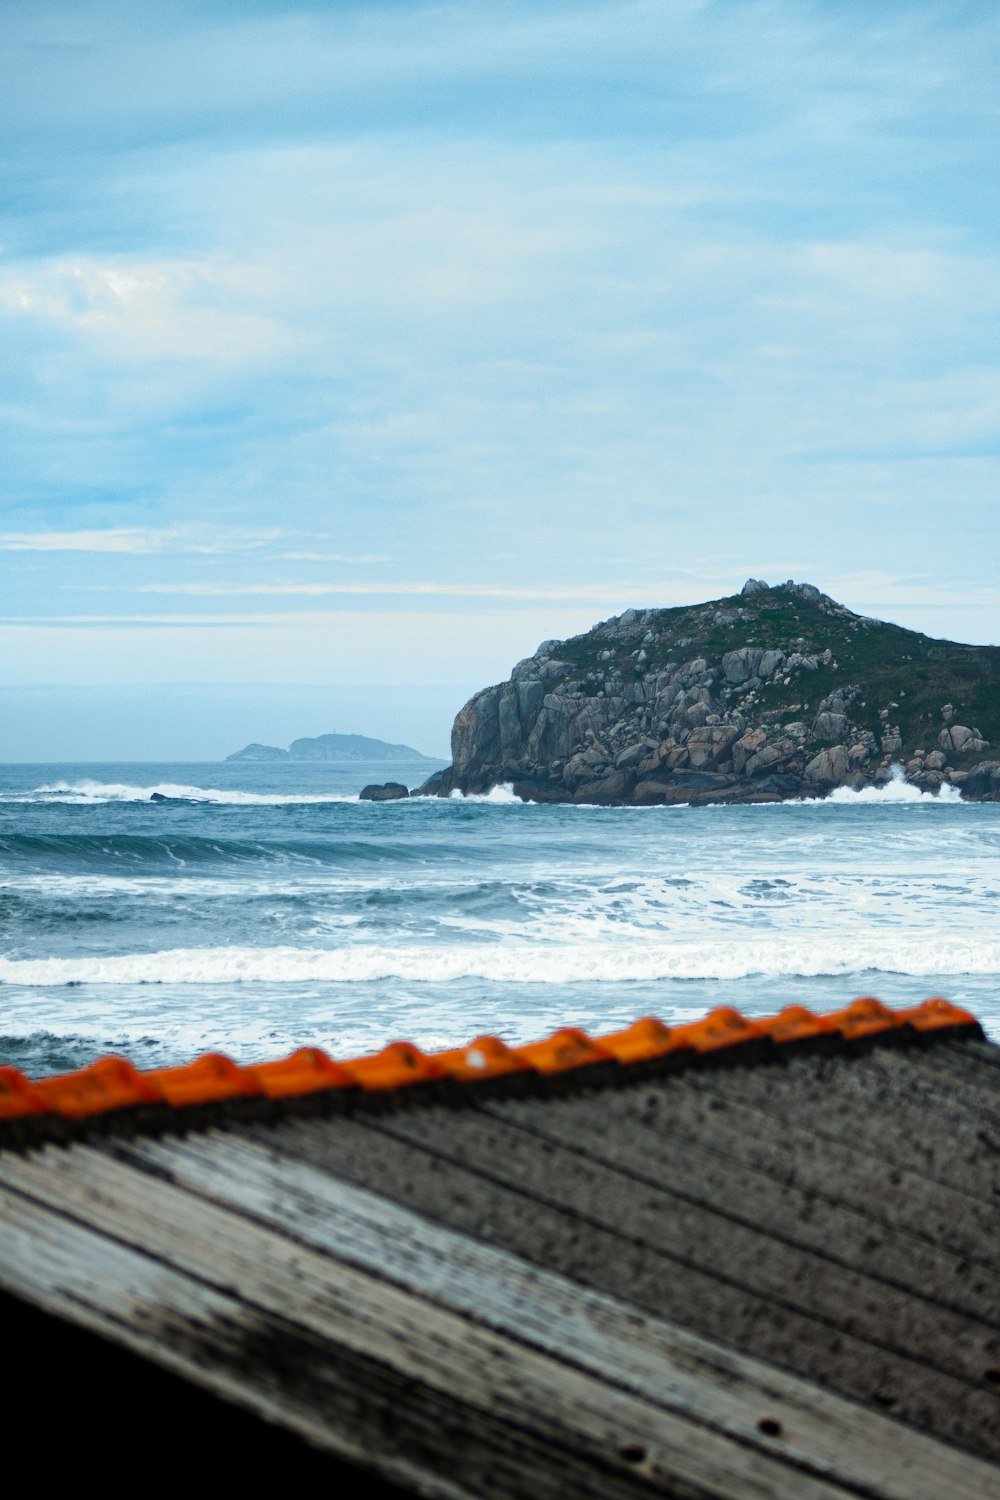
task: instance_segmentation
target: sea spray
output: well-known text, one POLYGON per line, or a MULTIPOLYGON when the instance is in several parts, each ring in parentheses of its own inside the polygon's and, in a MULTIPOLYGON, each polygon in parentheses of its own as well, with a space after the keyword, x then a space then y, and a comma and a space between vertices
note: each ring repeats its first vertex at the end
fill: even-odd
MULTIPOLYGON (((486 1029, 519 1041, 566 1023, 600 1032, 647 1012, 678 1020, 723 1003, 760 1015, 793 1003, 830 1009, 866 992, 900 1005, 942 993, 1000 1029, 1000 940, 994 936, 1000 892, 1000 806, 918 794, 898 779, 862 795, 841 792, 827 800, 702 809, 557 806, 521 803, 507 787, 476 797, 371 805, 354 801, 369 769, 314 766, 0 767, 0 1051, 36 1072, 76 1065, 110 1049, 152 1063, 178 1060, 211 1046, 251 1060, 312 1042, 339 1053, 370 1050, 399 1035, 443 1047, 486 1029), (198 794, 151 805, 151 790, 198 794)), ((382 765, 376 774, 415 783, 407 768, 382 765)))
POLYGON ((836 806, 849 806, 861 803, 871 804, 921 803, 926 804, 973 806, 963 803, 959 788, 946 782, 934 791, 923 790, 907 781, 903 767, 896 762, 890 769, 890 779, 881 785, 852 788, 844 786, 835 789, 823 800, 836 806))
POLYGON ((855 934, 850 944, 805 932, 801 937, 735 938, 710 942, 609 942, 605 933, 586 941, 558 944, 501 941, 492 945, 356 946, 343 948, 249 947, 192 948, 106 956, 18 960, 0 958, 0 984, 38 987, 88 985, 185 985, 323 983, 337 986, 397 978, 428 988, 470 978, 492 984, 627 983, 637 981, 708 979, 737 980, 752 977, 790 979, 883 972, 930 978, 942 974, 1000 975, 1000 940, 968 936, 855 934))
POLYGON ((82 780, 72 783, 64 781, 37 786, 25 791, 0 793, 0 802, 15 803, 47 802, 74 805, 96 805, 104 803, 127 802, 151 803, 155 798, 177 801, 236 806, 270 806, 318 804, 359 801, 357 795, 329 793, 259 793, 236 789, 222 789, 167 782, 159 782, 143 786, 120 782, 102 782, 82 780))

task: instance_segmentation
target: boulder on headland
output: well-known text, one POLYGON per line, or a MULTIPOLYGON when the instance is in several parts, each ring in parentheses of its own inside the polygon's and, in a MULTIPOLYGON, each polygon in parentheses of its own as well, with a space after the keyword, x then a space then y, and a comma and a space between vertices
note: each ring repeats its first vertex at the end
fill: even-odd
POLYGON ((513 668, 509 680, 482 689, 457 713, 452 734, 453 765, 429 778, 414 795, 447 796, 453 790, 476 794, 507 782, 523 800, 641 805, 756 801, 822 796, 839 786, 882 785, 901 773, 926 791, 950 784, 968 798, 994 798, 995 778, 975 763, 1000 737, 1000 648, 957 645, 855 614, 811 584, 789 582, 772 587, 750 578, 739 594, 699 605, 668 609, 631 609, 568 641, 549 640, 513 668))
POLYGON ((983 739, 978 728, 973 728, 955 724, 942 730, 937 739, 937 746, 946 753, 959 752, 980 754, 990 748, 989 742, 983 739))
POLYGON ((962 786, 963 798, 988 801, 1000 801, 1000 760, 983 761, 972 768, 965 777, 962 786))
POLYGON ((412 792, 412 796, 432 796, 436 797, 447 796, 456 784, 453 779, 453 767, 449 766, 433 773, 417 788, 412 792))
POLYGON ((841 785, 847 776, 851 768, 849 752, 844 745, 837 745, 821 751, 806 764, 804 771, 806 780, 819 784, 833 787, 841 785))

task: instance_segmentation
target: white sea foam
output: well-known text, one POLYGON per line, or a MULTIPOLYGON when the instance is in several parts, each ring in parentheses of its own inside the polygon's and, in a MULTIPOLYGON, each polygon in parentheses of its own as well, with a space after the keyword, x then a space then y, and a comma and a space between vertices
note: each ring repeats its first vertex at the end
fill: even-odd
POLYGON ((505 783, 494 786, 486 794, 476 794, 464 793, 457 788, 452 790, 449 795, 450 800, 472 803, 507 804, 522 805, 522 800, 515 794, 511 783, 505 783))
MULTIPOLYGON (((954 806, 963 803, 959 789, 947 783, 942 784, 935 792, 926 792, 907 781, 903 767, 897 762, 891 768, 891 779, 882 785, 859 788, 838 787, 824 798, 809 802, 811 806, 833 805, 922 803, 954 806)), ((449 795, 451 800, 478 803, 521 804, 521 799, 515 794, 511 782, 492 787, 486 794, 468 794, 454 788, 449 795)), ((618 808, 613 810, 651 812, 660 815, 688 807, 688 803, 672 803, 668 807, 618 808)), ((801 799, 790 799, 781 803, 746 804, 751 812, 781 806, 801 806, 801 799)), ((602 804, 564 804, 573 809, 593 810, 602 804)), ((721 810, 724 804, 714 805, 721 810)))
MULTIPOLYGON (((476 799, 406 803, 402 819, 362 808, 305 808, 293 816, 267 803, 325 800, 318 787, 356 788, 348 779, 311 767, 295 778, 152 766, 28 771, 32 808, 0 808, 0 949, 0 1035, 26 1039, 10 1052, 39 1070, 115 1048, 147 1065, 216 1047, 246 1058, 269 1056, 310 1041, 347 1056, 407 1035, 423 1045, 456 1045, 481 1029, 524 1041, 566 1023, 606 1032, 647 1011, 681 1021, 723 1002, 760 1015, 794 1002, 830 1009, 866 992, 899 1006, 942 992, 1000 1033, 1000 808, 922 795, 899 779, 872 793, 733 810, 527 808, 517 812, 510 787, 476 799), (154 791, 264 806, 184 808, 166 818, 140 804, 154 791), (187 771, 203 786, 156 782, 187 771), (213 790, 232 781, 255 792, 213 790)), ((21 771, 2 777, 9 796, 26 783, 21 771)))
POLYGON ((883 785, 858 788, 838 787, 824 800, 828 804, 844 806, 860 803, 914 803, 948 805, 962 804, 960 789, 945 782, 935 792, 925 792, 906 780, 904 769, 898 762, 891 766, 891 779, 883 785))
POLYGON ((806 933, 798 937, 776 936, 727 938, 682 942, 535 944, 521 942, 458 944, 445 948, 415 945, 361 945, 329 949, 290 947, 240 947, 172 949, 155 953, 17 960, 0 958, 0 982, 25 986, 166 984, 191 985, 246 983, 354 983, 393 979, 424 985, 471 979, 494 983, 556 985, 564 983, 836 976, 874 972, 915 976, 1000 974, 1000 941, 969 934, 867 932, 847 940, 806 933))
POLYGON ((0 802, 31 803, 101 804, 117 802, 149 802, 154 792, 166 797, 223 805, 273 806, 306 804, 357 803, 358 796, 332 793, 298 793, 286 794, 249 792, 244 790, 207 788, 164 782, 143 786, 122 783, 81 780, 72 783, 64 781, 40 786, 25 792, 9 792, 0 794, 0 802))

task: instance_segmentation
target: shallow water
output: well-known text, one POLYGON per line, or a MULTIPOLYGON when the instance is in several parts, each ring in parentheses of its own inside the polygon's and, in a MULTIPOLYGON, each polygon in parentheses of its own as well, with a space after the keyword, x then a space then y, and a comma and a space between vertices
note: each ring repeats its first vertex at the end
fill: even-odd
POLYGON ((522 805, 501 789, 484 798, 360 804, 355 795, 365 780, 421 781, 427 765, 228 764, 0 767, 0 1054, 35 1074, 82 1064, 107 1051, 125 1052, 145 1067, 180 1060, 213 1047, 249 1062, 308 1042, 348 1056, 405 1036, 426 1047, 444 1047, 488 1030, 516 1043, 569 1023, 600 1033, 649 1012, 677 1022, 723 1002, 760 1015, 794 1002, 825 1010, 865 993, 902 1005, 939 993, 970 1008, 1000 1039, 1000 807, 926 797, 897 782, 878 794, 841 792, 828 801, 735 808, 616 809, 522 805), (154 789, 187 801, 150 803, 154 789))

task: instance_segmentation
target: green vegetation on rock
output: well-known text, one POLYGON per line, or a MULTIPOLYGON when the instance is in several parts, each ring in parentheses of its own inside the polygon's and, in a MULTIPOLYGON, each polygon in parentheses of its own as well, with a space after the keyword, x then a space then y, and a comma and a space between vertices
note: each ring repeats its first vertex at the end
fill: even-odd
POLYGON ((775 587, 750 579, 741 593, 699 605, 629 611, 567 641, 548 641, 514 670, 509 681, 478 693, 456 718, 453 736, 454 766, 428 790, 475 789, 510 780, 523 796, 545 800, 665 802, 766 800, 824 793, 836 785, 861 787, 890 779, 899 764, 909 780, 929 791, 946 784, 964 789, 968 771, 979 767, 967 790, 976 797, 1000 795, 1000 763, 983 760, 991 745, 1000 746, 1000 648, 958 644, 857 615, 811 585, 791 582, 775 587))

